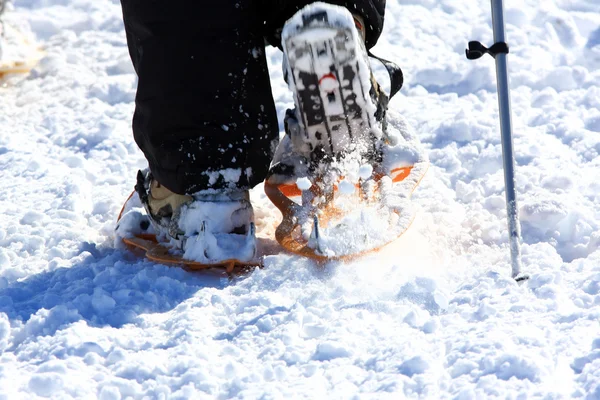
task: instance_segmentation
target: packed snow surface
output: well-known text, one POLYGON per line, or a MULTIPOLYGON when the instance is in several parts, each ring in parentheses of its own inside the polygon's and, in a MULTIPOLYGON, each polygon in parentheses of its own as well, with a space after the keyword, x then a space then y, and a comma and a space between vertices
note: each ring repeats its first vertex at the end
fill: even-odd
MULTIPOLYGON (((230 281, 217 274, 198 274, 149 262, 113 242, 117 216, 134 183, 136 170, 147 166, 130 133, 136 82, 127 49, 118 0, 20 0, 4 18, 38 41, 46 55, 28 77, 10 77, 0 89, 0 399, 56 398, 308 398, 425 398, 429 399, 540 398, 600 399, 600 3, 596 0, 505 1, 511 80, 518 198, 523 234, 523 266, 531 278, 520 286, 510 278, 500 139, 493 59, 466 61, 463 50, 470 39, 492 45, 490 2, 482 0, 388 0, 385 30, 373 52, 403 65, 406 86, 391 103, 391 125, 402 115, 414 129, 432 161, 429 171, 412 197, 417 216, 408 232, 384 252, 352 263, 319 265, 292 255, 269 255, 265 268, 230 281)), ((258 186, 252 193, 259 237, 271 247, 279 215, 258 186)), ((268 49, 273 92, 280 118, 293 103, 282 77, 280 52, 268 49)), ((376 67, 377 78, 386 80, 384 68, 376 67)))

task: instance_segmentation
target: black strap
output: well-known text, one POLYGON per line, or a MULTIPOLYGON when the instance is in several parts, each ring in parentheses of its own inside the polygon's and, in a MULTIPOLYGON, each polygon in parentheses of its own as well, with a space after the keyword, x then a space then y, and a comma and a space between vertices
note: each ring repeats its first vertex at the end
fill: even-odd
POLYGON ((489 54, 495 58, 499 54, 509 54, 509 48, 508 44, 504 42, 500 42, 496 43, 489 48, 488 48, 481 43, 477 41, 471 41, 467 44, 469 48, 465 50, 466 56, 469 60, 475 60, 481 58, 485 54, 489 54))
POLYGON ((374 58, 381 62, 385 67, 390 77, 390 99, 402 88, 403 84, 403 73, 400 67, 396 64, 392 62, 376 56, 369 51, 368 54, 369 56, 374 58))

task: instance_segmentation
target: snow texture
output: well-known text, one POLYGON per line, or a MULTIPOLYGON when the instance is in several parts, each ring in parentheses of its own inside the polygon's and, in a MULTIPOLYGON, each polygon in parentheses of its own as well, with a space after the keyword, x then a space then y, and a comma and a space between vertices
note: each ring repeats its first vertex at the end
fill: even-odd
POLYGON ((184 252, 183 256, 187 259, 205 262, 235 258, 246 261, 253 258, 256 245, 253 235, 235 234, 228 234, 238 227, 249 227, 253 219, 252 208, 247 200, 235 200, 227 198, 215 199, 210 199, 210 196, 202 196, 205 200, 181 206, 178 226, 187 239, 183 245, 184 252))
POLYGON ((303 191, 311 189, 312 183, 307 177, 301 177, 296 180, 296 184, 299 189, 303 191))
MULTIPOLYGON (((116 217, 134 184, 135 172, 147 165, 130 132, 136 81, 127 50, 118 0, 20 0, 5 16, 5 22, 34 37, 46 54, 28 77, 11 76, 0 85, 0 318, 0 398, 17 399, 47 398, 274 398, 379 398, 476 399, 495 398, 600 399, 600 104, 600 4, 595 0, 506 1, 505 7, 512 95, 517 190, 523 237, 523 265, 531 280, 519 285, 511 279, 493 59, 487 57, 472 63, 463 57, 469 39, 492 44, 489 0, 432 0, 388 1, 384 33, 373 52, 401 63, 406 77, 405 88, 390 103, 390 125, 398 127, 403 116, 427 151, 432 165, 412 198, 416 216, 410 231, 383 252, 354 262, 317 265, 303 258, 280 254, 266 257, 265 268, 229 282, 216 273, 198 274, 145 261, 115 242, 116 217)), ((280 216, 258 187, 251 192, 258 231, 271 240, 280 216)), ((279 119, 293 103, 282 77, 280 52, 267 49, 279 119)), ((386 82, 384 67, 376 66, 376 78, 386 82)))

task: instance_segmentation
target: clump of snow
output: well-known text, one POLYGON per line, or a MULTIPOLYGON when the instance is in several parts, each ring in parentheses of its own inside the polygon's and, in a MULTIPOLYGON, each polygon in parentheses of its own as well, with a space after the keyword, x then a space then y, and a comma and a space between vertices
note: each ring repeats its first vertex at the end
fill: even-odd
POLYGON ((429 365, 421 356, 416 356, 402 363, 398 368, 398 372, 409 377, 413 377, 413 375, 425 373, 429 367, 429 365))
POLYGON ((313 359, 319 361, 327 361, 339 358, 345 358, 351 356, 351 351, 341 344, 334 342, 325 342, 317 345, 317 348, 313 359))
POLYGON ((28 388, 34 393, 39 396, 44 397, 50 397, 58 391, 64 387, 64 381, 62 376, 58 374, 54 373, 41 373, 33 376, 29 381, 28 388))
POLYGON ((203 173, 209 177, 209 184, 213 185, 222 180, 222 183, 234 188, 236 183, 239 182, 242 173, 241 169, 228 168, 220 170, 212 171, 207 171, 203 173))
POLYGON ((296 184, 299 189, 303 191, 309 190, 311 188, 312 184, 312 183, 309 178, 305 177, 301 177, 296 180, 296 184))
POLYGON ((353 194, 356 190, 355 184, 345 179, 338 184, 338 188, 341 194, 349 195, 353 194))
POLYGON ((371 177, 373 172, 373 166, 370 164, 365 164, 360 167, 358 174, 361 179, 365 180, 371 177))
POLYGON ((115 231, 115 235, 118 240, 122 238, 131 237, 139 234, 146 233, 150 234, 155 232, 151 224, 148 216, 143 208, 133 208, 123 214, 117 224, 115 231))

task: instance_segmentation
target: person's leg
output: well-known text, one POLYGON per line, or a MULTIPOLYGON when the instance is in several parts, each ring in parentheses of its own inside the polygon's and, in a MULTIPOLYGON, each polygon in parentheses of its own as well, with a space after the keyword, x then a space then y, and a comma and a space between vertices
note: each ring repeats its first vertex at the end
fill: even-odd
POLYGON ((181 194, 213 189, 220 191, 248 189, 264 180, 272 154, 272 142, 278 138, 278 126, 264 51, 263 24, 264 19, 253 1, 206 0, 202 1, 178 0, 121 0, 130 54, 139 79, 133 123, 134 138, 147 158, 153 178, 172 191, 181 194))

